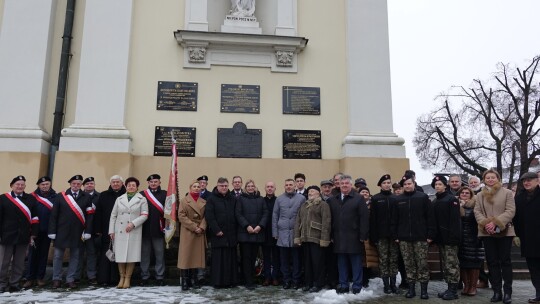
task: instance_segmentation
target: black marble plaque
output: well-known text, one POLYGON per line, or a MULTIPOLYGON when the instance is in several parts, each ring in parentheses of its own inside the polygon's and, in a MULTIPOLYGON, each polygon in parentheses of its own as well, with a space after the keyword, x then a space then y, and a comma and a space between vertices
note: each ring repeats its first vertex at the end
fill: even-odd
POLYGON ((226 113, 239 113, 260 114, 260 86, 255 85, 254 85, 221 84, 221 112, 226 113))
POLYGON ((234 124, 233 128, 218 128, 217 133, 217 158, 262 158, 262 129, 247 129, 246 125, 240 121, 234 124))
POLYGON ((178 127, 156 126, 155 129, 154 152, 154 156, 172 156, 171 146, 172 144, 171 132, 173 133, 176 140, 177 148, 177 155, 183 157, 195 157, 196 128, 184 127, 178 127))
POLYGON ((282 96, 283 108, 283 114, 317 115, 320 115, 320 87, 301 87, 283 86, 282 96))
POLYGON ((157 110, 176 111, 197 111, 198 83, 184 82, 174 82, 158 81, 157 104, 157 110))
POLYGON ((317 130, 283 130, 283 159, 321 159, 321 131, 317 130))

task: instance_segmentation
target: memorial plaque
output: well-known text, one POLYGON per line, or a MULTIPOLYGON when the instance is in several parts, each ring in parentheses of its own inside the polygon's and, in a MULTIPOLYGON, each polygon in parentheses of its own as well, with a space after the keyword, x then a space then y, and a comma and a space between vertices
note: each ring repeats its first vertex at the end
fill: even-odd
POLYGON ((283 114, 315 115, 320 115, 320 87, 299 87, 283 86, 282 96, 283 108, 283 114))
POLYGON ((195 157, 196 129, 197 128, 180 127, 155 126, 154 156, 171 156, 172 152, 171 148, 172 144, 171 132, 173 133, 176 140, 177 148, 177 155, 183 157, 195 157))
POLYGON ((247 85, 225 84, 221 84, 221 112, 226 113, 239 113, 260 114, 260 86, 256 85, 247 85))
POLYGON ((197 111, 198 85, 197 83, 185 82, 174 82, 158 81, 157 104, 157 110, 176 111, 197 111))
POLYGON ((262 158, 262 129, 247 129, 246 125, 240 121, 234 124, 233 128, 218 128, 217 133, 217 158, 262 158))
POLYGON ((283 159, 321 159, 321 131, 317 130, 283 130, 283 159))

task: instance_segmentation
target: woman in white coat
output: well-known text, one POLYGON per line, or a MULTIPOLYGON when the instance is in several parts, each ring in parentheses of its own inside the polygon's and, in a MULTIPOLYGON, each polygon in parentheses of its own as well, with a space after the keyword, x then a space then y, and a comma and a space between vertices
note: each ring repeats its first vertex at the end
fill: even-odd
POLYGON ((144 196, 138 193, 139 180, 133 177, 129 177, 125 183, 127 192, 118 198, 116 201, 111 214, 109 226, 109 234, 114 244, 115 259, 118 265, 120 276, 120 281, 116 288, 129 288, 132 274, 136 262, 140 262, 141 258, 142 234, 142 224, 148 219, 148 208, 147 201, 144 196))

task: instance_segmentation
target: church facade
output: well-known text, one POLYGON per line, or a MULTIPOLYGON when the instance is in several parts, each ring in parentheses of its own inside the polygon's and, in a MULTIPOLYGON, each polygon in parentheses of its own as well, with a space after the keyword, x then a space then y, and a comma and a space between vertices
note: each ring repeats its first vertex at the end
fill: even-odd
POLYGON ((51 172, 55 187, 61 189, 71 175, 95 176, 99 190, 106 188, 109 177, 115 174, 143 178, 156 172, 166 177, 169 170, 171 137, 178 141, 180 189, 184 191, 190 181, 201 175, 209 175, 211 187, 220 176, 231 178, 235 175, 254 179, 262 192, 266 180, 275 180, 280 193, 283 180, 300 171, 307 176, 307 185, 316 184, 338 172, 364 177, 373 188, 380 175, 389 173, 397 180, 408 166, 403 141, 393 130, 389 52, 387 2, 382 0, 274 0, 252 1, 198 0, 103 0, 81 1, 59 0, 0 0, 0 162, 2 166, 0 184, 7 185, 13 176, 23 174, 31 181, 51 172), (65 24, 71 14, 73 22, 66 77, 62 76, 61 52, 65 47, 65 24))

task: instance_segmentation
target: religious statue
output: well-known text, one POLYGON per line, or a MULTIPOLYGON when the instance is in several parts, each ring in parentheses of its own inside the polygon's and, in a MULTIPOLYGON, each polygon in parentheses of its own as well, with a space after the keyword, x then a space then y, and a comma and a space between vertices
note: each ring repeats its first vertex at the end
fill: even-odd
POLYGON ((243 17, 253 17, 255 10, 255 0, 231 0, 231 6, 230 15, 234 16, 243 17))

